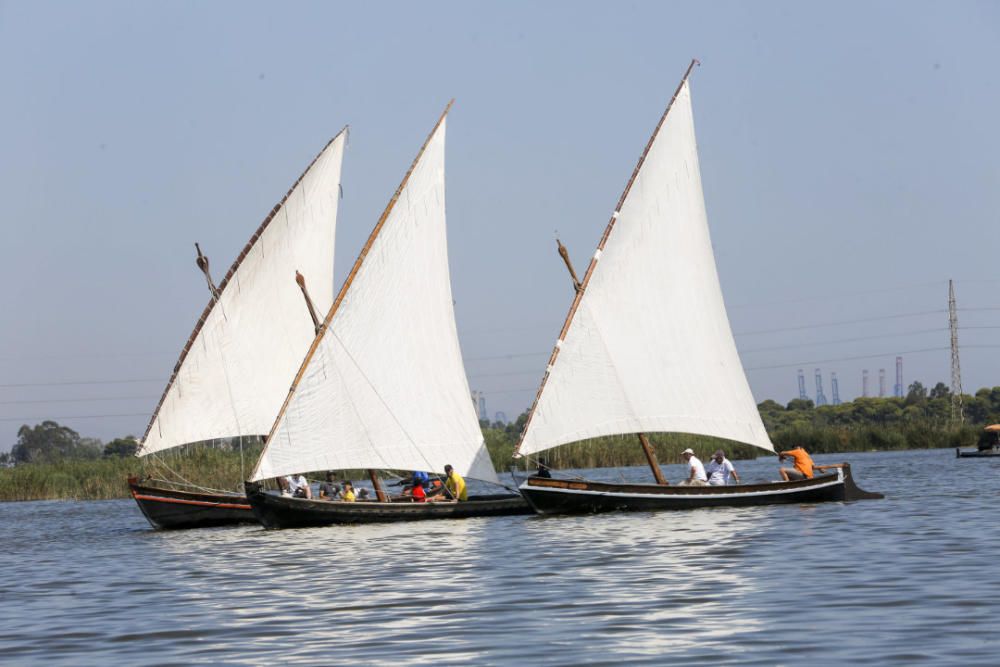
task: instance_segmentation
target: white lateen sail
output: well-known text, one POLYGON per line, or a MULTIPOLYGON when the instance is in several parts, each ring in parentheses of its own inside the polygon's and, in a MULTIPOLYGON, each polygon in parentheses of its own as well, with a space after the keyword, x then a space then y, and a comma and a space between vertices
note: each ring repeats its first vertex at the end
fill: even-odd
POLYGON ((440 471, 449 463, 462 475, 493 482, 497 479, 486 450, 472 402, 461 356, 454 315, 447 252, 445 205, 445 111, 366 244, 301 368, 284 407, 277 419, 251 479, 255 481, 301 471, 340 469, 391 469, 440 471))
POLYGON ((714 260, 702 190, 689 86, 686 78, 658 128, 584 280, 584 291, 555 351, 517 452, 522 456, 567 443, 600 436, 646 432, 682 432, 727 438, 773 451, 743 371, 728 320, 714 260))
POLYGON ((139 456, 189 443, 223 437, 266 435, 286 396, 289 384, 316 334, 295 279, 296 270, 307 276, 312 299, 324 308, 332 302, 334 246, 342 161, 347 128, 326 146, 249 241, 219 286, 219 299, 210 301, 182 352, 143 439, 139 456))

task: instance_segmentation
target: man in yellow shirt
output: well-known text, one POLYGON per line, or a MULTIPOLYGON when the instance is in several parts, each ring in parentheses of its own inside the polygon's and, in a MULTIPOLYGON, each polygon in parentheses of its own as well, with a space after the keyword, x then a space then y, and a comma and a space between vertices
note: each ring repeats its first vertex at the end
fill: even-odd
POLYGON ((458 473, 454 471, 453 467, 450 464, 445 466, 444 470, 447 476, 445 486, 451 497, 460 501, 467 501, 468 499, 466 484, 464 480, 458 473))

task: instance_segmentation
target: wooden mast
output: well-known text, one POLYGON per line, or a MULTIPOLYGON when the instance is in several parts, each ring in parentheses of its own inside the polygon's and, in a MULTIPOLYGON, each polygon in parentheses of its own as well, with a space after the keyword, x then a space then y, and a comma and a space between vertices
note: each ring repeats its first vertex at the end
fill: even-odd
POLYGON ((330 323, 338 310, 388 217, 392 211, 431 140, 443 122, 454 103, 453 98, 448 103, 432 130, 427 137, 415 158, 373 229, 325 317, 315 338, 290 387, 284 402, 265 441, 265 447, 258 460, 252 475, 255 476, 271 439, 281 422, 309 364, 329 328, 330 323))
MULTIPOLYGON (((695 66, 700 64, 697 59, 692 59, 672 97, 650 137, 640 157, 607 225, 574 298, 559 335, 557 343, 553 349, 546 369, 525 423, 520 439, 514 450, 514 457, 518 459, 522 442, 536 410, 542 393, 570 326, 613 228, 618 218, 620 212, 654 142, 674 103, 695 66)), ((640 440, 658 482, 663 485, 662 476, 650 446, 644 434, 639 434, 640 440)))

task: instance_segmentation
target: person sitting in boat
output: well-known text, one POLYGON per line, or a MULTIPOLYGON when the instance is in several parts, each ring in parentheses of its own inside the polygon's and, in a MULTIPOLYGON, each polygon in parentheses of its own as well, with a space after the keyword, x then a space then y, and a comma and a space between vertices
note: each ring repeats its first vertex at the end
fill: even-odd
MULTIPOLYGON (((415 496, 415 491, 419 486, 425 493, 429 485, 430 481, 428 473, 421 471, 413 471, 410 479, 404 482, 405 485, 402 492, 402 496, 415 496)), ((426 499, 426 492, 424 496, 426 499)))
POLYGON ((733 465, 725 456, 724 450, 718 449, 714 454, 712 458, 705 467, 709 485, 728 485, 731 476, 737 484, 740 482, 739 477, 733 465))
POLYGON ((292 497, 311 499, 312 495, 310 485, 307 479, 301 473, 297 475, 291 475, 285 478, 288 484, 288 489, 292 497))
POLYGON ((681 453, 689 467, 689 474, 688 478, 681 482, 680 485, 703 486, 708 484, 705 467, 695 455, 692 449, 688 448, 681 453))
POLYGON ((361 488, 357 494, 357 501, 366 501, 370 500, 370 491, 366 488, 361 488))
POLYGON ((341 500, 345 502, 356 502, 356 496, 351 481, 345 481, 343 484, 343 489, 341 497, 341 500))
POLYGON ((794 463, 794 468, 789 468, 783 467, 778 469, 783 481, 796 481, 811 478, 813 478, 815 463, 803 447, 798 446, 790 450, 779 452, 779 461, 785 461, 787 457, 792 459, 794 463))
POLYGON ((336 481, 336 475, 332 472, 326 472, 326 481, 322 483, 319 488, 319 499, 332 501, 340 497, 341 493, 340 488, 336 481))
POLYGON ((544 460, 539 459, 538 464, 538 469, 534 476, 538 477, 547 478, 551 478, 552 476, 550 470, 544 460))
POLYGON ((842 468, 844 464, 834 464, 816 465, 804 448, 798 446, 790 450, 779 453, 779 461, 783 461, 788 457, 792 458, 794 462, 794 468, 780 468, 779 471, 784 481, 795 481, 804 479, 813 478, 815 471, 825 471, 829 469, 833 469, 842 468))
POLYGON ((432 502, 445 500, 458 501, 464 501, 468 500, 468 496, 465 481, 453 468, 449 463, 444 469, 446 476, 444 486, 435 491, 428 500, 432 502))
POLYGON ((411 501, 414 502, 427 502, 427 495, 425 490, 423 486, 419 484, 415 484, 410 491, 411 501))

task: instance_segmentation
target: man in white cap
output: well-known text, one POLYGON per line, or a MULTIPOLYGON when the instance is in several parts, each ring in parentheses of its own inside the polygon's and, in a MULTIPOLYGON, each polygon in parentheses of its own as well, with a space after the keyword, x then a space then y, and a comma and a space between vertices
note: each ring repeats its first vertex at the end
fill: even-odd
POLYGON ((689 466, 689 477, 680 483, 680 485, 707 486, 707 477, 704 466, 694 454, 693 450, 689 448, 683 451, 682 455, 689 466))
POLYGON ((731 476, 738 484, 740 481, 739 477, 733 465, 725 456, 724 450, 720 449, 714 453, 712 458, 705 467, 708 478, 709 485, 728 485, 731 476))

